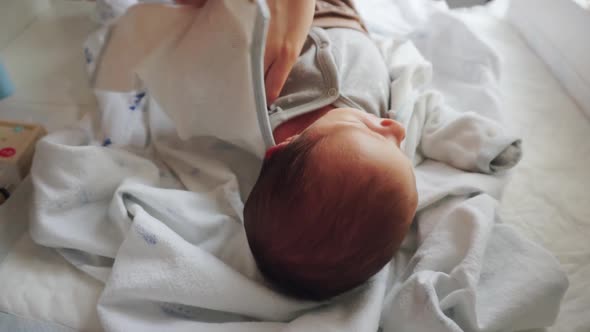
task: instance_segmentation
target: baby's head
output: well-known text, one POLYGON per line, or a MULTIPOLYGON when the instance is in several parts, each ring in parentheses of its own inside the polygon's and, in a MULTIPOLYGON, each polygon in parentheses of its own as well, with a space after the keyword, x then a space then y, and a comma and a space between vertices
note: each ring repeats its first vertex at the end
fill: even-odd
POLYGON ((259 177, 245 205, 244 222, 249 244, 261 272, 281 289, 294 296, 305 299, 324 300, 361 285, 391 260, 408 230, 416 210, 417 196, 412 165, 398 147, 406 132, 400 124, 390 119, 382 119, 361 111, 352 109, 335 109, 324 115, 301 133, 273 148, 265 160, 259 177))

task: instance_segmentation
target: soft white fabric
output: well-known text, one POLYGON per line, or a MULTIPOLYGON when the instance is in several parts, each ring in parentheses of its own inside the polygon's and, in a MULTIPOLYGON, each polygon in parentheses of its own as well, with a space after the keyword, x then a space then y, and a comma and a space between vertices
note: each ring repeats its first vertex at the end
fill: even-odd
MULTIPOLYGON (((0 291, 2 295, 0 302, 0 312, 9 312, 22 317, 29 317, 39 321, 47 321, 60 323, 70 327, 100 328, 100 324, 94 310, 102 289, 100 283, 68 263, 55 251, 36 245, 27 233, 15 245, 14 249, 5 259, 0 266, 0 274, 1 278, 0 291), (73 297, 78 301, 72 301, 73 297)), ((16 331, 4 329, 0 321, 0 330, 7 331, 16 331)), ((32 331, 28 329, 22 331, 32 331)))
POLYGON ((400 42, 389 39, 380 43, 381 49, 393 80, 391 87, 391 109, 389 116, 401 122, 406 130, 406 137, 402 144, 402 149, 416 166, 426 158, 442 162, 458 169, 474 172, 492 173, 513 167, 519 160, 521 155, 520 140, 513 135, 497 121, 492 120, 472 111, 460 112, 446 105, 441 94, 427 88, 432 81, 432 66, 424 59, 411 41, 400 42))
MULTIPOLYGON (((499 212, 502 219, 555 254, 567 273, 570 284, 563 301, 556 323, 549 330, 553 332, 573 332, 590 330, 590 317, 587 312, 590 307, 590 220, 590 208, 585 200, 576 197, 586 197, 590 179, 587 175, 590 168, 590 122, 584 112, 560 85, 559 81, 542 60, 507 22, 489 15, 487 7, 461 13, 461 18, 476 33, 496 48, 502 56, 504 68, 500 85, 504 106, 523 138, 524 158, 515 169, 505 189, 499 212)), ((493 4, 502 5, 501 0, 495 0, 493 4)))
POLYGON ((575 100, 585 113, 590 117, 590 63, 588 59, 590 55, 590 45, 587 34, 590 29, 590 10, 584 9, 573 1, 549 0, 522 0, 520 1, 512 1, 508 10, 507 17, 511 23, 516 27, 528 43, 544 61, 558 79, 562 85, 575 100))
MULTIPOLYGON (((146 132, 152 143, 147 149, 141 149, 130 140, 112 140, 114 147, 99 147, 104 134, 95 135, 89 124, 51 135, 39 144, 32 175, 35 188, 31 233, 37 242, 47 246, 75 249, 64 252, 64 256, 81 269, 106 282, 98 307, 103 328, 114 331, 144 330, 205 331, 277 331, 287 327, 294 331, 326 330, 353 331, 375 331, 380 324, 384 331, 487 331, 527 329, 549 325, 554 319, 567 282, 554 259, 543 249, 521 237, 509 227, 497 223, 494 198, 502 187, 501 179, 488 175, 464 172, 434 161, 425 161, 416 170, 422 210, 417 217, 416 237, 410 237, 390 265, 380 272, 368 286, 321 307, 316 304, 293 301, 273 291, 261 280, 247 246, 240 222, 243 198, 251 186, 260 162, 258 158, 212 138, 181 140, 170 118, 150 99, 148 108, 140 95, 100 92, 101 104, 111 108, 101 125, 105 132, 120 120, 130 119, 122 113, 139 110, 146 111, 129 131, 146 132), (107 263, 109 258, 115 258, 112 270, 107 263), (185 186, 192 191, 180 190, 185 186)), ((439 83, 467 98, 455 104, 469 104, 482 115, 495 114, 500 111, 484 97, 494 94, 494 68, 486 61, 476 68, 492 79, 472 82, 473 72, 467 70, 439 83)), ((460 49, 480 62, 493 57, 493 53, 465 30, 455 19, 432 20, 415 44, 436 46, 433 31, 445 30, 452 38, 472 39, 460 49)), ((450 56, 433 68, 451 69, 466 58, 450 56)), ((427 59, 431 53, 421 48, 427 59)), ((444 54, 444 49, 432 47, 444 54)))
POLYGON ((253 39, 260 36, 253 34, 259 15, 260 7, 251 2, 239 1, 209 1, 202 8, 156 4, 143 4, 132 7, 119 19, 109 31, 108 42, 100 55, 94 80, 97 89, 112 91, 148 90, 153 98, 172 120, 180 138, 188 139, 194 136, 213 136, 238 146, 261 157, 265 150, 264 138, 258 127, 257 107, 265 111, 265 105, 257 104, 255 90, 263 90, 262 78, 256 84, 253 79, 257 73, 262 77, 262 68, 254 68, 251 64, 251 45, 257 46, 253 39), (179 94, 178 90, 188 92, 179 94))
MULTIPOLYGON (((590 177, 586 176, 590 159, 587 154, 590 125, 582 111, 560 86, 547 67, 506 21, 496 19, 489 14, 489 8, 478 8, 461 13, 461 17, 479 37, 490 43, 503 59, 499 91, 502 95, 503 108, 522 137, 526 152, 522 161, 515 170, 502 198, 500 209, 502 219, 555 254, 568 274, 570 286, 562 303, 560 314, 555 325, 548 330, 558 332, 587 331, 590 324, 586 309, 590 307, 590 259, 588 207, 585 201, 570 197, 584 197, 590 184, 590 177), (556 155, 560 158, 546 158, 556 155)), ((41 19, 30 26, 26 33, 2 51, 4 60, 10 65, 15 78, 20 77, 27 86, 25 98, 34 98, 36 104, 29 104, 19 98, 0 102, 0 112, 3 117, 43 123, 51 131, 72 123, 78 110, 94 109, 78 99, 86 94, 86 75, 78 64, 84 62, 84 53, 80 51, 81 35, 94 28, 87 18, 93 3, 64 1, 54 1, 50 19, 41 19), (29 61, 41 52, 47 53, 46 45, 51 45, 51 56, 45 56, 32 67, 29 61), (53 104, 56 95, 66 98, 57 106, 53 104), (61 66, 65 59, 74 66, 61 66), (72 96, 71 86, 76 87, 72 96), (46 94, 49 86, 52 94, 46 94)), ((0 278, 5 286, 0 292, 0 310, 37 320, 42 319, 70 326, 76 330, 91 331, 100 330, 95 324, 96 298, 86 296, 87 292, 98 295, 104 284, 78 273, 61 257, 54 255, 51 263, 46 259, 49 249, 30 242, 31 238, 26 235, 1 264, 0 278), (75 291, 71 291, 73 281, 77 285, 75 291), (25 297, 31 301, 21 301, 25 297)), ((27 212, 30 205, 19 203, 16 195, 9 202, 15 202, 7 211, 6 204, 0 206, 0 247, 7 246, 6 237, 19 236, 4 227, 28 224, 27 212)), ((383 26, 393 31, 395 13, 399 11, 392 0, 364 0, 359 3, 364 14, 369 6, 371 28, 383 26)), ((494 0, 491 5, 501 4, 501 0, 494 0)), ((29 195, 21 199, 28 202, 29 195)))

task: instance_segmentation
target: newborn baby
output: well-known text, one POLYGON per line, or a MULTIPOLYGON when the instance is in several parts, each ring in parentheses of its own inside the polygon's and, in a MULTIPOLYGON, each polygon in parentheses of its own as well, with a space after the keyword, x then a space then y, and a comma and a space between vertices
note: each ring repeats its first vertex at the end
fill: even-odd
POLYGON ((246 231, 251 248, 262 273, 285 291, 295 296, 319 300, 325 299, 360 285, 377 272, 388 262, 399 247, 412 221, 417 206, 417 194, 412 164, 399 147, 406 133, 401 124, 391 119, 382 118, 388 109, 390 78, 381 54, 364 30, 357 17, 349 18, 350 28, 312 28, 299 58, 269 115, 276 146, 268 150, 259 178, 246 203, 244 213, 246 231))
MULTIPOLYGON (((388 263, 400 246, 410 226, 417 208, 418 197, 413 169, 417 159, 414 151, 402 151, 401 146, 407 131, 401 123, 387 117, 392 79, 384 59, 356 16, 347 18, 349 25, 313 27, 280 96, 270 109, 269 118, 276 145, 268 150, 258 179, 244 207, 244 223, 250 247, 261 272, 284 292, 303 299, 325 300, 361 285, 388 263)), ((452 142, 453 151, 438 149, 430 155, 423 150, 424 157, 435 157, 445 152, 440 160, 462 169, 489 172, 513 166, 519 158, 519 142, 511 138, 490 141, 479 133, 492 126, 489 120, 471 115, 451 115, 438 109, 439 126, 455 131, 466 130, 473 137, 452 142), (483 168, 481 155, 494 155, 483 168)), ((412 121, 422 121, 421 129, 429 125, 429 116, 414 117, 412 121)), ((454 140, 447 134, 445 139, 454 140)))
MULTIPOLYGON (((300 297, 321 300, 358 286, 382 268, 391 258, 400 245, 410 225, 416 209, 417 195, 412 164, 399 148, 405 132, 400 124, 390 119, 382 119, 358 109, 337 108, 332 110, 317 111, 318 119, 299 134, 291 136, 269 151, 258 180, 246 203, 244 213, 246 230, 252 251, 262 272, 286 291, 300 297)), ((277 136, 291 123, 287 123, 275 130, 277 136)))

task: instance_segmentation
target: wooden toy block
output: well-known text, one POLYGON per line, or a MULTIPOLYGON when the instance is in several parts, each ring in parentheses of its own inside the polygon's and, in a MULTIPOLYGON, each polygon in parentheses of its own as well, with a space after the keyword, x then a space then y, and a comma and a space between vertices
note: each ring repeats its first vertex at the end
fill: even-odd
POLYGON ((47 133, 42 126, 33 124, 3 121, 0 120, 0 197, 0 204, 5 199, 11 189, 16 187, 29 172, 34 152, 36 142, 47 133))

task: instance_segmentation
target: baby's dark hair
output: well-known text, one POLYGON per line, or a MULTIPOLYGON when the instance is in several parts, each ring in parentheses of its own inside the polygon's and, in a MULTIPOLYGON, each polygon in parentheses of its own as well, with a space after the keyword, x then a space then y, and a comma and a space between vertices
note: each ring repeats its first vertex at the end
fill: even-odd
POLYGON ((339 156, 337 151, 328 151, 325 144, 328 139, 306 131, 300 136, 265 159, 258 179, 246 202, 244 210, 244 225, 251 250, 262 274, 285 293, 301 299, 326 300, 361 285, 391 260, 402 241, 414 212, 404 207, 403 201, 414 198, 406 197, 397 190, 390 173, 377 172, 363 161, 339 156))

